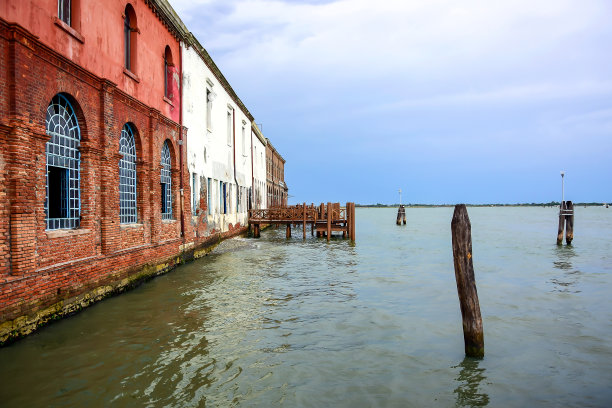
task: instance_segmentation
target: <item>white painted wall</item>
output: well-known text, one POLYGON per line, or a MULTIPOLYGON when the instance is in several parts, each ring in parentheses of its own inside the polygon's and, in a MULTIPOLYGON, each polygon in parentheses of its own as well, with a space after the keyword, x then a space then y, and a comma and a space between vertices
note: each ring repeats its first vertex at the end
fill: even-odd
POLYGON ((183 84, 183 124, 188 128, 187 145, 187 162, 190 173, 190 180, 192 191, 200 192, 200 185, 193 186, 193 173, 197 174, 196 181, 199 185, 202 176, 206 178, 207 184, 210 178, 209 203, 212 203, 207 216, 209 229, 227 231, 230 223, 246 225, 248 220, 247 208, 248 190, 251 186, 251 140, 250 135, 251 123, 246 113, 242 112, 194 49, 183 44, 182 54, 183 84), (232 115, 232 123, 235 128, 235 142, 233 136, 228 142, 228 113, 232 115), (224 213, 221 197, 223 189, 221 183, 225 183, 227 195, 227 212, 224 213), (207 92, 213 95, 210 112, 208 119, 207 92), (243 152, 242 133, 243 126, 245 133, 243 152), (234 143, 236 149, 234 162, 234 143))
MULTIPOLYGON (((266 191, 266 140, 263 136, 259 137, 254 129, 252 130, 253 150, 253 171, 255 188, 254 189, 254 200, 253 207, 263 209, 267 208, 266 191)), ((253 124, 253 128, 257 125, 253 124)))

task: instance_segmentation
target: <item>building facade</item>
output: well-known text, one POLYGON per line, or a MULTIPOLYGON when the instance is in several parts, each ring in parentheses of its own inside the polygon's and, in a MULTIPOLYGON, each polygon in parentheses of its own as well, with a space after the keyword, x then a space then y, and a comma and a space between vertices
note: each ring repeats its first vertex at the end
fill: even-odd
MULTIPOLYGON (((165 272, 183 261, 204 255, 208 246, 230 236, 245 232, 250 208, 265 206, 269 182, 281 187, 284 159, 273 149, 279 170, 271 176, 265 168, 270 142, 262 136, 253 118, 201 44, 192 36, 166 0, 5 0, 0 3, 0 177, 0 344, 26 334, 47 321, 73 312, 112 293, 120 292, 142 279, 165 272)), ((284 202, 281 191, 275 204, 284 202)))
POLYGON ((192 207, 196 209, 192 221, 197 237, 204 237, 215 231, 226 231, 247 225, 251 200, 252 184, 252 147, 251 128, 252 116, 238 97, 206 51, 193 36, 182 45, 183 65, 183 79, 184 123, 189 129, 189 142, 187 146, 188 166, 191 176, 192 198, 192 207))
POLYGON ((285 160, 275 148, 269 140, 267 140, 266 152, 267 196, 267 207, 280 207, 287 206, 288 196, 288 187, 285 182, 284 177, 284 170, 285 160))
POLYGON ((262 209, 267 208, 266 191, 267 182, 266 163, 266 154, 267 140, 263 135, 257 125, 253 121, 251 134, 253 150, 252 154, 253 176, 252 204, 253 208, 262 209))

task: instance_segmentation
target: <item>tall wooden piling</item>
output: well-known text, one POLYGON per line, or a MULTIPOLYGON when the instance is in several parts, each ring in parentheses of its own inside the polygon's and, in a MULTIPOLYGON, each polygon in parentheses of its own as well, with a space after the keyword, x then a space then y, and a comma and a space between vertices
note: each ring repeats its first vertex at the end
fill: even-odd
POLYGON ((565 207, 565 201, 562 201, 560 205, 559 219, 558 230, 557 241, 557 245, 561 245, 563 241, 564 228, 565 224, 565 217, 564 213, 565 207))
POLYGON ((560 206, 559 219, 557 239, 557 245, 561 245, 563 241, 564 230, 565 228, 565 234, 566 244, 571 244, 573 239, 574 212, 574 206, 572 201, 562 201, 560 206))
POLYGON ((333 212, 332 205, 329 201, 327 204, 327 219, 326 217, 327 222, 327 226, 326 231, 327 235, 327 239, 328 243, 330 241, 331 233, 332 216, 333 212))
POLYGON ((451 224, 452 236, 452 241, 455 275, 461 312, 462 316, 465 348, 465 355, 472 357, 484 357, 484 339, 482 321, 474 274, 472 256, 471 225, 465 204, 455 205, 453 217, 451 224))
POLYGON ((349 238, 350 240, 355 241, 355 204, 353 201, 351 204, 351 222, 349 238))
POLYGON ((306 218, 307 220, 306 211, 306 204, 304 201, 302 211, 303 209, 303 239, 306 239, 306 218))
POLYGON ((286 238, 291 238, 291 223, 287 223, 286 228, 286 238))
POLYGON ((566 201, 566 212, 565 216, 566 224, 566 244, 570 245, 572 243, 573 237, 574 214, 574 206, 572 201, 566 201))

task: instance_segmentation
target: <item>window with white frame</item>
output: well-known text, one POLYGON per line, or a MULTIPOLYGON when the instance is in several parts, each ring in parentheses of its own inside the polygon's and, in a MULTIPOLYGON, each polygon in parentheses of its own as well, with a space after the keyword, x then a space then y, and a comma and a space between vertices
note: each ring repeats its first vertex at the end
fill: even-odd
POLYGON ((165 141, 162 148, 161 157, 161 211, 163 220, 170 220, 173 218, 172 209, 171 176, 171 159, 169 146, 167 141, 165 141))
POLYGON ((213 196, 212 183, 212 179, 208 177, 207 182, 207 205, 208 209, 207 210, 209 215, 212 215, 213 208, 213 196))
POLYGON ((229 109, 227 113, 227 142, 228 146, 232 146, 233 130, 233 109, 229 109))
POLYGON ((242 136, 241 140, 242 150, 242 155, 245 156, 246 156, 246 128, 244 124, 243 123, 241 135, 242 136))
POLYGON ((137 207, 136 172, 136 148, 133 127, 127 122, 121 130, 120 141, 120 152, 121 158, 119 162, 119 195, 120 217, 120 223, 137 223, 137 207))
POLYGON ((197 177, 197 173, 192 173, 192 181, 191 185, 192 191, 192 215, 196 215, 198 209, 199 195, 197 177))
POLYGON ((207 129, 208 131, 212 131, 212 104, 213 106, 214 95, 210 89, 206 89, 206 100, 207 104, 206 113, 206 123, 207 129))
POLYGON ((77 228, 80 223, 80 143, 81 137, 79 124, 74 110, 68 99, 63 94, 56 94, 47 108, 46 117, 46 133, 50 138, 46 144, 46 198, 45 203, 46 225, 47 230, 77 228))

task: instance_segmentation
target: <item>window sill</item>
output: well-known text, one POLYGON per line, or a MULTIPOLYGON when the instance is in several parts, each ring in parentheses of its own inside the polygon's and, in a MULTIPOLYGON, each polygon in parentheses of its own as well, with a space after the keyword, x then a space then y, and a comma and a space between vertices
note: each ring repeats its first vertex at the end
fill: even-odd
POLYGON ((120 224, 120 228, 121 230, 130 229, 134 229, 141 228, 145 225, 144 224, 138 223, 128 223, 124 224, 120 224))
POLYGON ((139 83, 140 81, 137 75, 135 74, 131 71, 125 68, 124 67, 123 72, 124 74, 129 77, 136 82, 139 83))
POLYGON ((67 237, 74 236, 78 236, 88 234, 92 231, 88 229, 63 229, 59 230, 49 230, 45 231, 48 239, 67 237))
POLYGON ((173 102, 168 98, 165 95, 163 98, 164 102, 168 103, 169 105, 174 106, 173 102))
POLYGON ((173 219, 171 220, 162 220, 162 224, 169 224, 176 223, 177 221, 173 219))
POLYGON ((67 33, 81 43, 84 43, 84 37, 77 31, 73 28, 57 17, 54 17, 54 24, 56 25, 67 33))

